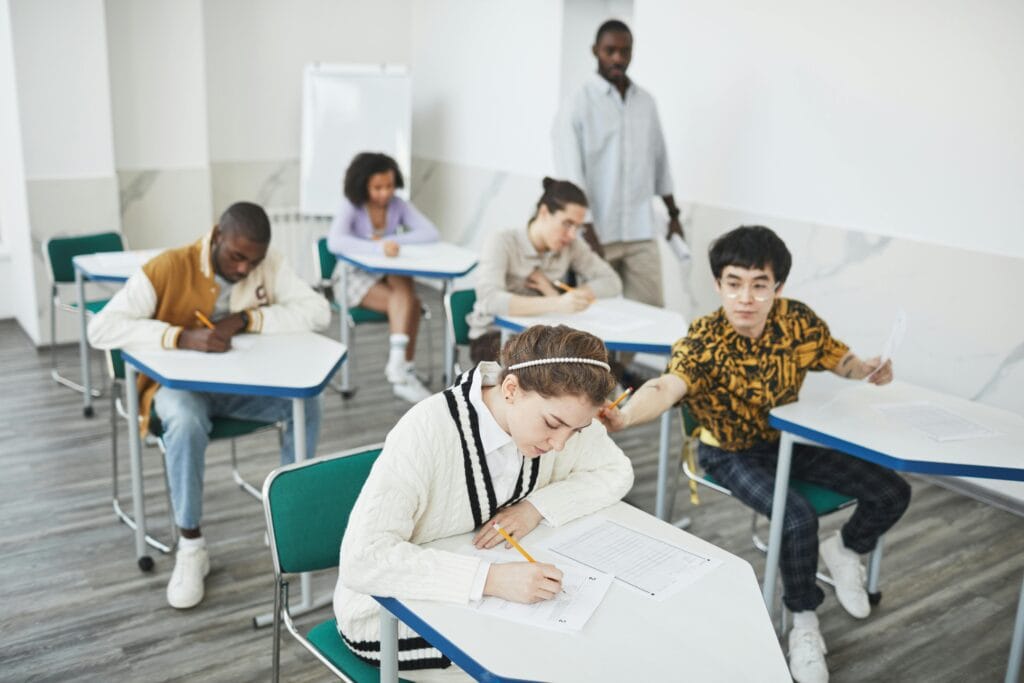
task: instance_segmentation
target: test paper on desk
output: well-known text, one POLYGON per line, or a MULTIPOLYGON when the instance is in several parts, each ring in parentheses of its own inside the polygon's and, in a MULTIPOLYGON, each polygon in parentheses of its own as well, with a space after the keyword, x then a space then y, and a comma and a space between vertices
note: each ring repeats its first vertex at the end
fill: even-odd
POLYGON ((549 545, 551 551, 599 571, 613 575, 618 580, 658 600, 664 600, 708 573, 721 564, 720 560, 699 555, 611 521, 603 520, 562 540, 552 540, 549 545))
POLYGON ((874 408, 887 417, 894 419, 922 432, 936 441, 943 442, 997 436, 998 433, 984 426, 966 419, 950 411, 924 401, 903 403, 877 404, 874 408))

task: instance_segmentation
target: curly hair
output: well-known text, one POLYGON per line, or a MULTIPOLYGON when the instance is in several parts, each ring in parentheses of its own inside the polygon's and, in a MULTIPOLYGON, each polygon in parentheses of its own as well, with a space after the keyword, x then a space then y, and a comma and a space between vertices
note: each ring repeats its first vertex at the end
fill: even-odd
POLYGON ((363 152, 356 155, 347 168, 343 183, 343 194, 354 206, 361 206, 369 199, 368 190, 368 183, 372 175, 393 171, 396 188, 404 188, 404 180, 400 169, 396 161, 385 153, 363 152))
POLYGON ((554 363, 521 368, 510 372, 507 368, 514 364, 532 360, 565 357, 588 358, 608 363, 608 353, 602 341, 594 335, 565 326, 534 325, 508 340, 501 351, 502 381, 509 374, 514 374, 525 391, 535 392, 547 398, 568 395, 586 397, 595 406, 601 406, 614 387, 615 379, 611 372, 595 365, 580 363, 554 363))

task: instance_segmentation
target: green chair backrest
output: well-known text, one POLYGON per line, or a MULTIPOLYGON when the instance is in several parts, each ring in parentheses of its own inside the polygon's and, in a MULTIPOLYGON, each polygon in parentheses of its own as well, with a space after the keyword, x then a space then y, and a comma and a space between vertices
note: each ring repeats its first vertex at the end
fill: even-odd
POLYGON ((122 354, 121 349, 111 349, 107 351, 108 357, 108 365, 111 371, 113 379, 118 380, 124 380, 125 376, 125 365, 122 354))
POLYGON ((476 300, 476 294, 475 289, 469 289, 450 292, 448 306, 448 316, 453 328, 455 342, 459 345, 469 345, 469 326, 465 318, 472 310, 476 300))
POLYGON ((694 432, 701 426, 687 405, 684 402, 681 406, 681 412, 684 432, 688 436, 694 435, 694 432))
POLYGON ((341 542, 353 507, 374 463, 381 451, 382 443, 358 451, 325 459, 317 459, 280 468, 268 475, 263 487, 264 506, 276 565, 280 573, 295 573, 319 570, 338 566, 341 542))
POLYGON ((319 278, 321 281, 330 280, 337 264, 337 259, 335 255, 328 250, 326 238, 320 238, 317 242, 317 255, 316 264, 319 269, 319 278))
POLYGON ((95 234, 53 238, 48 239, 44 246, 50 266, 51 275, 55 283, 69 283, 74 282, 75 278, 72 260, 74 256, 103 252, 123 251, 124 247, 121 234, 116 232, 105 232, 95 234))

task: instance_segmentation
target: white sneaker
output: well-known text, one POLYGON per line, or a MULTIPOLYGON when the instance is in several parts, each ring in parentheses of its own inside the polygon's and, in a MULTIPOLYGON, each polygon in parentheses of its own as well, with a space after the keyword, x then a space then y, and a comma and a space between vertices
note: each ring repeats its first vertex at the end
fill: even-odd
POLYGON ((210 569, 208 552, 205 546, 197 547, 180 547, 176 553, 176 562, 169 582, 167 586, 167 599, 170 606, 179 609, 187 609, 198 605, 204 597, 204 580, 210 569))
POLYGON ((416 375, 413 367, 409 366, 404 374, 396 381, 392 379, 393 392, 397 397, 414 404, 419 402, 430 396, 432 392, 424 386, 416 375))
POLYGON ((853 617, 863 619, 870 615, 871 608, 865 587, 866 573, 860 559, 859 554, 845 547, 839 531, 820 544, 820 552, 833 580, 837 598, 842 607, 853 617))
POLYGON ((828 652, 824 641, 819 630, 815 628, 794 628, 789 632, 789 664, 792 677, 796 683, 827 683, 829 679, 828 670, 824 655, 828 652))

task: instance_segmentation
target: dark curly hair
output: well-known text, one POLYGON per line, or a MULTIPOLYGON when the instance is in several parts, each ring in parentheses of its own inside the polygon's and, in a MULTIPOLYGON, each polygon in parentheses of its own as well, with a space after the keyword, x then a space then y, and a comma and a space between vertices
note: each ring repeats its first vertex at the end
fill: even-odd
POLYGON ((377 174, 392 171, 394 175, 396 189, 404 188, 404 179, 396 161, 384 153, 364 152, 356 155, 349 165, 346 171, 343 184, 343 192, 345 196, 353 205, 360 206, 366 203, 369 198, 367 187, 370 177, 377 174))

